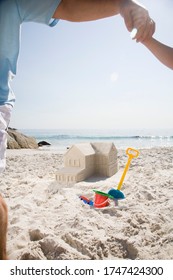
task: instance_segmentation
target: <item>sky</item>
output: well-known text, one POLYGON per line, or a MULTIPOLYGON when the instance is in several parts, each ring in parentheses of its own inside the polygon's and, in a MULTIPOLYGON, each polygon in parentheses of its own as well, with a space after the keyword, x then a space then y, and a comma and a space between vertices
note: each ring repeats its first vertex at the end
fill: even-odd
MULTIPOLYGON (((143 45, 132 40, 120 15, 96 21, 80 23, 74 23, 61 20, 55 27, 51 28, 42 24, 30 23, 23 23, 21 33, 21 45, 16 76, 11 85, 16 97, 16 103, 12 115, 10 126, 19 129, 134 129, 173 129, 173 72, 158 61, 143 45)), ((141 0, 140 2, 146 6, 151 16, 156 23, 156 31, 154 37, 166 44, 173 46, 173 37, 172 33, 173 23, 173 0, 141 0)))

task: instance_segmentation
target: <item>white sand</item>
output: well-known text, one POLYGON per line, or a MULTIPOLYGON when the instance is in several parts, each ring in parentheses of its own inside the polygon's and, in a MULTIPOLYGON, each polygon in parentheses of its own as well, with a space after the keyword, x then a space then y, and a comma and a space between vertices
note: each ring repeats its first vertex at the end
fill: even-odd
POLYGON ((126 197, 116 208, 113 203, 104 208, 97 209, 83 203, 77 196, 83 195, 93 200, 94 196, 93 188, 106 192, 112 187, 116 188, 127 159, 124 150, 118 150, 119 166, 119 174, 107 179, 93 178, 87 181, 67 186, 58 185, 55 180, 55 171, 61 167, 63 157, 54 151, 7 150, 7 168, 0 178, 0 191, 5 198, 9 209, 8 248, 9 259, 173 259, 173 148, 167 148, 142 149, 138 159, 133 159, 123 185, 122 190, 126 197))

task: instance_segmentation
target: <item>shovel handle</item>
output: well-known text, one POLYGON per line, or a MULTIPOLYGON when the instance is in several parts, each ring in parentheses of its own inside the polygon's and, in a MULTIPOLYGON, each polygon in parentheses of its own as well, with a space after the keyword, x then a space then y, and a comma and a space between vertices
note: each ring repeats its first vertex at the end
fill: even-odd
POLYGON ((125 177, 130 165, 132 159, 138 157, 139 153, 139 151, 132 148, 127 148, 126 153, 128 156, 128 160, 127 162, 121 178, 117 188, 117 190, 120 190, 123 183, 125 177))
POLYGON ((129 157, 133 158, 137 158, 139 155, 139 151, 135 149, 131 148, 127 148, 126 153, 129 157))

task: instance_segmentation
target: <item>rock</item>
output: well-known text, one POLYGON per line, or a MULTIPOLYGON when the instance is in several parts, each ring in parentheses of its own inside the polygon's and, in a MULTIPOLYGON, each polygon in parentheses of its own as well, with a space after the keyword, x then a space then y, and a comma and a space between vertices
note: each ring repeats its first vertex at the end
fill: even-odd
POLYGON ((40 141, 39 143, 38 141, 38 146, 50 146, 51 144, 45 141, 40 141))
POLYGON ((34 149, 38 148, 38 145, 35 138, 27 136, 23 134, 17 130, 16 129, 8 128, 7 134, 8 132, 7 141, 7 149, 19 149, 23 148, 28 149, 34 149))

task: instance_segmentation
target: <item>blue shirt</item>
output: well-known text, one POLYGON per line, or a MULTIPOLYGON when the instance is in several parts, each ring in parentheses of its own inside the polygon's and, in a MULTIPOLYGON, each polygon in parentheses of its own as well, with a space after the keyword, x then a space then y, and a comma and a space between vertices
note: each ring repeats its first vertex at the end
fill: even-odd
POLYGON ((5 104, 9 104, 13 106, 15 101, 15 97, 13 92, 10 86, 10 81, 16 74, 17 61, 19 52, 20 42, 20 30, 22 22, 36 22, 45 24, 49 26, 55 26, 58 21, 57 19, 51 19, 58 5, 60 4, 61 0, 0 0, 0 106, 5 104))

